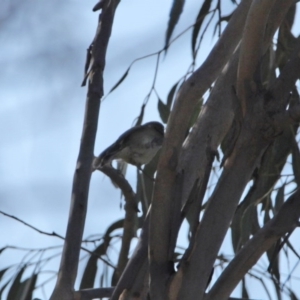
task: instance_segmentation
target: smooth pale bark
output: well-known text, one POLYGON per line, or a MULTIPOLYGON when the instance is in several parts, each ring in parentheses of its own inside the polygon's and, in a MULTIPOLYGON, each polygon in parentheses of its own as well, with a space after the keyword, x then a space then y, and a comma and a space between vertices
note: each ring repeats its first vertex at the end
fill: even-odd
MULTIPOLYGON (((186 262, 175 276, 170 289, 171 294, 173 288, 182 289, 179 298, 175 294, 173 299, 193 299, 193 295, 198 294, 200 300, 203 293, 214 261, 231 220, 240 196, 254 169, 265 149, 267 145, 260 136, 253 132, 252 140, 261 139, 261 143, 247 144, 245 140, 245 145, 240 148, 241 153, 235 153, 241 156, 239 160, 233 161, 233 157, 228 160, 222 178, 216 188, 216 192, 212 197, 217 200, 212 202, 207 209, 209 213, 205 212, 204 217, 200 226, 197 240, 197 244, 193 252, 194 258, 186 262), (221 213, 221 222, 215 221, 218 220, 219 213, 221 213), (254 163, 251 165, 245 165, 245 161, 254 163), (250 153, 248 147, 252 147, 253 153, 250 153), (246 167, 240 169, 235 164, 246 167), (227 196, 230 200, 228 206, 226 200, 227 196), (232 168, 233 172, 229 172, 228 168, 232 168), (223 179, 226 184, 221 185, 223 179), (194 285, 194 289, 191 289, 191 285, 194 285), (231 176, 231 179, 224 177, 231 176), (196 263, 198 259, 201 263, 196 263), (199 277, 199 281, 194 279, 199 277), (231 197, 235 197, 234 201, 231 197), (207 222, 205 226, 202 225, 207 222)), ((198 120, 195 134, 190 134, 186 145, 187 157, 185 166, 190 165, 190 169, 185 173, 189 175, 190 186, 196 180, 196 176, 192 177, 193 170, 204 165, 203 160, 205 160, 204 154, 205 154, 207 135, 218 130, 222 132, 222 121, 219 127, 217 115, 214 110, 218 111, 218 104, 210 106, 210 99, 206 102, 208 107, 207 111, 200 115, 198 120), (211 126, 205 127, 206 121, 200 127, 198 124, 208 111, 211 115, 211 126)), ((268 28, 263 45, 263 49, 265 52, 270 43, 272 36, 284 17, 292 2, 276 1, 277 7, 272 7, 270 14, 272 24, 268 24, 268 28), (277 16, 276 23, 274 16, 277 16)), ((253 112, 253 121, 259 114, 264 113, 262 105, 260 108, 259 103, 253 112)), ((251 98, 250 104, 253 101, 263 102, 263 95, 257 99, 251 98)), ((221 101, 224 101, 220 93, 218 101, 222 107, 221 101)), ((261 120, 256 120, 262 124, 265 116, 261 115, 261 120)), ((255 123, 249 127, 255 129, 255 123)), ((251 136, 248 135, 249 143, 251 140, 251 136)), ((210 136, 219 136, 215 133, 210 136)))
MULTIPOLYGON (((218 299, 222 300, 227 298, 239 282, 244 277, 247 272, 268 249, 276 242, 278 238, 295 229, 296 226, 299 226, 300 206, 300 191, 298 190, 286 201, 276 216, 254 235, 254 236, 239 252, 222 274, 205 299, 208 300, 218 299)), ((287 105, 288 91, 292 90, 296 81, 300 76, 300 39, 298 39, 298 43, 295 48, 290 60, 286 65, 279 76, 276 80, 271 91, 273 95, 273 106, 277 107, 278 112, 280 108, 284 109, 287 105)), ((282 113, 274 117, 276 124, 289 131, 293 121, 289 119, 288 115, 284 110, 282 113)), ((283 135, 278 138, 283 141, 286 139, 283 135)))
POLYGON ((245 18, 249 7, 252 1, 248 0, 244 0, 239 6, 230 21, 221 37, 202 66, 192 74, 190 78, 182 85, 175 100, 173 109, 169 119, 158 169, 150 219, 150 246, 149 250, 150 264, 150 291, 152 299, 161 300, 166 300, 166 286, 164 285, 169 275, 169 259, 170 233, 172 225, 172 219, 170 215, 174 193, 174 189, 176 181, 176 170, 181 149, 192 113, 197 103, 215 80, 229 59, 240 39, 245 18))
POLYGON ((261 119, 257 118, 253 118, 249 114, 249 118, 242 128, 240 136, 234 151, 224 166, 224 170, 212 195, 200 224, 195 238, 196 242, 191 255, 182 265, 176 276, 182 280, 182 287, 177 299, 184 300, 194 299, 194 295, 199 295, 199 299, 202 299, 212 267, 229 226, 242 193, 252 174, 268 144, 262 136, 257 136, 258 129, 255 124, 261 124, 261 119), (202 278, 198 281, 193 278, 202 278))
POLYGON ((277 240, 288 232, 292 231, 299 225, 300 211, 300 190, 298 190, 284 203, 278 214, 261 229, 255 235, 239 252, 227 267, 214 285, 211 290, 205 298, 205 300, 213 300, 217 299, 220 300, 227 299, 241 279, 247 272, 257 261, 277 240))
MULTIPOLYGON (((157 211, 154 213, 153 222, 151 229, 153 234, 163 231, 163 234, 157 239, 151 236, 150 243, 153 238, 152 248, 150 244, 150 256, 152 260, 152 279, 151 283, 154 288, 152 295, 156 295, 156 299, 165 299, 165 282, 159 279, 167 279, 169 274, 168 261, 170 257, 168 243, 168 239, 164 240, 161 236, 168 236, 168 229, 172 230, 171 225, 170 207, 176 185, 176 175, 179 170, 185 170, 185 174, 189 175, 192 180, 185 180, 185 191, 183 195, 183 201, 187 198, 195 180, 193 179, 201 177, 199 174, 199 168, 191 167, 189 171, 187 167, 189 161, 193 161, 189 156, 192 152, 196 153, 198 149, 192 141, 196 141, 197 134, 199 134, 199 128, 207 128, 206 132, 208 136, 205 140, 206 145, 209 140, 213 146, 212 149, 216 149, 226 133, 231 123, 233 116, 233 111, 231 105, 231 87, 232 79, 226 78, 223 83, 229 84, 224 95, 224 90, 213 89, 216 97, 217 92, 224 97, 223 111, 216 101, 214 106, 212 101, 207 105, 201 114, 200 120, 184 146, 183 156, 180 156, 180 148, 183 142, 185 132, 189 121, 185 116, 190 115, 196 103, 207 89, 218 76, 218 74, 231 55, 240 37, 237 33, 242 32, 242 26, 237 22, 244 22, 243 15, 247 11, 245 7, 250 5, 251 1, 244 0, 239 7, 239 15, 234 14, 223 35, 206 61, 183 85, 175 102, 174 109, 171 115, 166 137, 165 156, 161 161, 160 168, 163 175, 158 175, 156 201, 156 207, 157 211), (216 119, 221 130, 210 130, 215 124, 216 119), (162 249, 166 246, 166 251, 161 252, 157 251, 155 256, 151 250, 157 250, 162 249), (159 284, 163 287, 156 289, 155 284, 159 284), (167 200, 161 204, 159 202, 163 199, 167 200), (168 227, 160 227, 166 223, 168 227), (190 151, 193 146, 195 151, 190 151), (180 158, 180 165, 177 164, 180 158), (189 148, 189 152, 184 150, 189 148), (163 245, 158 243, 163 241, 163 245), (160 276, 153 277, 155 274, 160 276), (211 114, 212 110, 216 112, 211 114)), ((88 100, 96 99, 100 95, 102 95, 102 88, 96 85, 92 87, 92 83, 97 81, 101 82, 103 75, 96 72, 103 69, 105 64, 98 60, 96 64, 99 68, 93 75, 88 95, 88 100)), ((90 153, 88 151, 82 153, 83 160, 79 160, 78 170, 83 170, 81 164, 87 162, 86 166, 90 166, 90 153)), ((238 182, 231 181, 231 182, 243 185, 251 173, 250 165, 248 165, 249 169, 243 178, 239 178, 238 182)), ((84 210, 76 218, 84 221, 82 217, 85 213, 87 206, 83 206, 84 210)), ((90 129, 90 125, 94 126, 94 116, 91 123, 85 123, 85 130, 90 129)), ((88 187, 89 183, 90 175, 87 175, 87 181, 81 186, 88 187)), ((258 148, 255 154, 258 161, 261 154, 258 148)), ((67 292, 73 293, 73 285, 69 285, 67 292)), ((92 114, 89 111, 89 105, 87 105, 86 118, 92 114)), ((74 180, 74 185, 80 184, 80 181, 74 180)), ((238 189, 234 195, 241 193, 238 189)), ((230 182, 230 177, 224 181, 230 182)), ((101 48, 101 44, 97 44, 97 46, 101 48)), ((253 160, 254 166, 257 160, 253 160)), ((97 33, 101 32, 101 27, 97 33)), ((144 265, 144 260, 140 265, 144 265)), ((199 161, 201 158, 198 153, 199 161)), ((76 201, 72 202, 75 206, 76 201)), ((131 283, 134 284, 134 278, 131 283)), ((79 229, 79 234, 82 234, 79 229)))
POLYGON ((263 54, 263 45, 265 34, 265 32, 269 14, 274 4, 274 0, 254 0, 249 10, 244 30, 243 38, 241 44, 240 60, 239 62, 237 84, 237 94, 241 102, 241 107, 244 116, 247 108, 247 104, 246 85, 253 81, 254 79, 259 80, 261 78, 254 78, 259 67, 260 62, 263 54))

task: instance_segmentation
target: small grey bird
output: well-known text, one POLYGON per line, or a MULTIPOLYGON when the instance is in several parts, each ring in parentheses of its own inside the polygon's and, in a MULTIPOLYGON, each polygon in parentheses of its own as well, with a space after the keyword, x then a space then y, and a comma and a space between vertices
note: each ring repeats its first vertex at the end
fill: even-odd
POLYGON ((125 132, 110 146, 102 152, 99 156, 94 159, 93 166, 95 169, 103 166, 106 164, 110 164, 112 160, 117 159, 121 159, 126 162, 133 165, 140 167, 141 165, 149 163, 153 158, 161 147, 163 142, 164 136, 164 128, 162 124, 158 122, 149 122, 142 125, 133 127, 125 132))

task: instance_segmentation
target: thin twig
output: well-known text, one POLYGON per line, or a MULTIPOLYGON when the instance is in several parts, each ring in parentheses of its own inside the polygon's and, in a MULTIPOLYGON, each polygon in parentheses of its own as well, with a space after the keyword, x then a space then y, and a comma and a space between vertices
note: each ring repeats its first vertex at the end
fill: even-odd
MULTIPOLYGON (((54 232, 52 232, 52 233, 41 230, 34 226, 12 215, 6 213, 2 211, 0 211, 1 214, 6 216, 17 221, 34 230, 41 234, 51 236, 57 237, 63 240, 66 238, 54 232)), ((111 267, 115 269, 115 266, 114 266, 109 262, 105 259, 100 256, 99 256, 88 249, 84 247, 81 247, 81 249, 87 252, 92 255, 98 256, 98 258, 111 267)), ((22 249, 25 250, 25 248, 22 249)), ((49 247, 48 249, 50 249, 49 247)))
POLYGON ((125 178, 122 173, 115 169, 110 166, 103 166, 100 170, 110 178, 121 190, 125 198, 125 215, 123 227, 124 229, 120 253, 117 266, 116 273, 117 279, 120 277, 127 263, 130 247, 131 241, 135 234, 135 230, 136 225, 138 208, 137 209, 136 195, 128 182, 125 178))
POLYGON ((17 221, 34 230, 38 232, 39 233, 50 236, 54 236, 64 240, 65 238, 62 236, 54 232, 50 233, 50 232, 43 231, 32 225, 20 219, 19 218, 12 215, 6 213, 2 211, 0 211, 1 214, 17 221))
MULTIPOLYGON (((158 57, 156 64, 156 70, 159 59, 160 54, 165 51, 166 47, 163 47, 163 48, 157 51, 140 57, 133 60, 129 65, 127 69, 127 71, 137 62, 141 60, 143 60, 150 57, 155 56, 157 55, 158 57)), ((167 48, 178 39, 192 28, 199 22, 204 18, 207 16, 205 15, 197 20, 196 22, 189 26, 171 40, 167 46, 167 48)), ((109 90, 111 91, 102 98, 102 102, 104 101, 113 90, 109 90)), ((213 13, 215 13, 215 9, 209 11, 208 14, 213 13)), ((153 85, 152 86, 153 88, 153 85)), ((148 95, 149 97, 149 94, 148 95)))

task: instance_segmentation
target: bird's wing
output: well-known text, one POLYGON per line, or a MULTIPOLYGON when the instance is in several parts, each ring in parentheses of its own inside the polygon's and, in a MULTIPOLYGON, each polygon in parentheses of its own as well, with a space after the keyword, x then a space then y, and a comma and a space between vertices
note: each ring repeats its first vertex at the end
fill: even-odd
POLYGON ((133 129, 140 131, 138 127, 134 127, 126 131, 111 145, 102 152, 95 160, 94 165, 97 166, 101 166, 109 162, 114 159, 119 152, 126 146, 130 138, 133 129))
POLYGON ((143 132, 143 125, 139 125, 141 126, 135 126, 126 131, 119 137, 115 143, 116 144, 117 144, 121 147, 122 147, 127 144, 129 140, 132 136, 132 133, 134 130, 135 134, 135 135, 141 133, 139 132, 143 132))
POLYGON ((97 166, 99 165, 102 166, 111 161, 118 152, 120 151, 121 143, 118 143, 116 142, 114 143, 103 151, 96 159, 94 163, 96 167, 97 166))

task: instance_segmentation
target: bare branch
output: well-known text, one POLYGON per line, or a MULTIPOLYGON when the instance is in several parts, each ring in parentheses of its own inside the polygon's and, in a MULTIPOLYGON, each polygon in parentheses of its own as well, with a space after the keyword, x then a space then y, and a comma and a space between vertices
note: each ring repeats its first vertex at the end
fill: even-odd
POLYGON ((261 138, 255 143, 247 142, 252 140, 254 136, 245 128, 252 125, 247 124, 242 128, 241 139, 237 141, 236 149, 233 154, 228 160, 214 192, 205 211, 196 235, 195 245, 191 255, 182 265, 176 276, 178 279, 182 277, 182 289, 179 295, 179 299, 193 299, 195 294, 203 296, 212 267, 218 252, 231 221, 236 207, 244 189, 262 155, 268 144, 268 143, 261 138), (196 277, 201 279, 201 281, 191 280, 196 277))
POLYGON ((244 276, 247 272, 257 261, 279 238, 284 236, 287 233, 295 229, 299 225, 300 211, 300 190, 297 190, 283 205, 278 214, 261 229, 257 233, 239 252, 236 256, 230 263, 219 278, 210 291, 206 300, 220 299, 221 300, 229 296, 238 283, 244 276))
POLYGON ((294 88, 296 80, 300 78, 300 36, 297 40, 294 51, 290 59, 282 70, 279 76, 272 85, 271 92, 276 101, 275 103, 280 107, 285 107, 287 104, 288 98, 290 91, 294 88))
POLYGON ((201 98, 204 93, 215 80, 230 57, 239 41, 241 36, 246 14, 251 3, 251 0, 244 0, 239 6, 230 21, 221 37, 202 66, 183 84, 176 98, 173 109, 170 115, 160 160, 158 170, 152 205, 150 233, 151 291, 151 297, 158 300, 165 299, 166 293, 163 291, 156 290, 155 286, 163 286, 160 282, 164 282, 169 275, 169 247, 170 239, 169 234, 172 221, 169 213, 171 209, 173 197, 176 174, 176 170, 181 149, 192 113, 196 104, 201 98))
POLYGON ((237 84, 237 92, 238 96, 241 101, 242 109, 245 114, 246 107, 246 95, 245 84, 260 78, 254 78, 255 74, 259 71, 259 65, 262 56, 270 46, 271 40, 276 30, 280 25, 290 6, 294 4, 293 0, 275 0, 275 4, 273 0, 269 0, 267 1, 255 1, 252 5, 247 18, 247 23, 245 26, 245 30, 241 46, 241 54, 239 64, 237 84))
POLYGON ((131 207, 129 208, 133 208, 136 213, 137 209, 136 196, 132 188, 129 183, 126 179, 121 172, 110 166, 106 165, 105 165, 98 169, 109 177, 121 190, 125 198, 126 203, 131 207))
POLYGON ((139 241, 132 256, 129 261, 112 295, 111 300, 118 300, 120 296, 124 290, 131 290, 135 282, 140 271, 145 263, 147 263, 148 246, 149 232, 149 216, 151 208, 150 205, 149 211, 145 219, 139 241))
MULTIPOLYGON (((0 213, 15 220, 36 231, 41 234, 57 237, 63 240, 66 238, 54 232, 50 233, 45 231, 43 231, 16 217, 3 212, 4 211, 0 211, 0 213)), ((80 247, 81 249, 88 253, 92 255, 96 255, 101 260, 105 263, 113 268, 115 268, 113 265, 106 260, 102 258, 103 257, 97 255, 91 251, 84 247, 80 247)), ((32 250, 36 251, 39 249, 33 249, 32 250)), ((49 248, 45 248, 45 250, 51 248, 47 247, 49 248)), ((25 249, 23 248, 18 248, 21 249, 25 249)))
MULTIPOLYGON (((193 299, 193 295, 203 293, 215 259, 222 241, 229 225, 242 192, 252 173, 268 144, 262 136, 258 142, 256 137, 258 144, 249 146, 245 140, 245 146, 240 145, 241 149, 235 149, 235 158, 228 159, 225 164, 225 168, 202 220, 199 230, 196 244, 193 250, 193 258, 184 263, 174 278, 174 286, 184 285, 181 291, 181 296, 185 299, 193 299), (201 282, 196 282, 194 287, 192 282, 194 277, 201 278, 201 282), (250 147, 254 150, 252 154, 248 153, 250 147), (247 164, 252 160, 253 166, 247 164), (233 180, 230 184, 229 176, 233 180), (213 205, 213 199, 217 200, 213 205), (243 154, 247 155, 242 158, 243 154), (235 201, 232 197, 236 197, 235 201), (234 192, 231 187, 234 187, 234 192), (221 190, 217 192, 220 187, 221 190)), ((220 137, 224 137, 224 125, 223 120, 233 118, 233 109, 230 101, 232 96, 231 87, 234 82, 235 70, 237 70, 233 67, 237 65, 237 57, 235 54, 224 78, 219 90, 217 88, 219 85, 218 80, 207 102, 205 109, 203 109, 198 119, 195 127, 185 143, 183 155, 186 156, 183 161, 186 165, 185 173, 189 175, 184 190, 184 198, 188 194, 196 179, 203 176, 204 163, 207 159, 205 155, 206 140, 207 134, 213 137, 212 141, 216 143, 211 145, 212 149, 216 149, 221 141, 220 137), (220 115, 217 114, 220 108, 220 115)), ((268 36, 266 36, 266 43, 271 39, 277 27, 281 22, 288 8, 287 6, 283 13, 279 13, 277 21, 274 25, 270 26, 273 30, 268 31, 268 36)), ((255 128, 250 125, 251 119, 259 110, 263 115, 263 110, 257 105, 256 112, 248 120, 250 127, 255 128)), ((241 135, 245 139, 248 134, 246 129, 241 135)), ((259 102, 262 102, 263 95, 261 95, 259 102)), ((261 116, 263 121, 266 118, 261 116)))
POLYGON ((237 95, 241 101, 241 105, 244 116, 246 109, 246 93, 245 86, 246 82, 252 82, 254 79, 254 74, 258 69, 259 64, 263 51, 263 41, 267 22, 269 13, 274 3, 274 0, 264 0, 266 1, 253 0, 252 4, 249 11, 246 22, 241 45, 240 58, 238 71, 237 86, 237 95))
POLYGON ((86 289, 80 290, 75 292, 75 299, 78 300, 88 300, 96 298, 108 298, 111 296, 114 289, 115 288, 111 287, 109 288, 104 288, 86 289))
POLYGON ((54 232, 50 233, 50 232, 43 231, 32 225, 20 219, 19 218, 12 215, 6 213, 2 211, 0 211, 1 214, 13 219, 17 221, 34 230, 37 231, 37 232, 45 235, 57 237, 64 240, 65 238, 62 236, 54 232))
POLYGON ((211 149, 213 151, 217 151, 218 147, 228 131, 234 118, 235 112, 232 96, 232 87, 236 80, 236 76, 239 52, 237 50, 233 55, 228 65, 219 76, 214 86, 206 103, 203 107, 199 116, 194 126, 192 131, 187 138, 183 146, 179 164, 179 168, 184 170, 185 175, 182 199, 183 205, 189 197, 192 188, 196 180, 202 180, 209 160, 209 156, 207 156, 207 149, 211 149))
POLYGON ((93 44, 91 61, 92 63, 89 74, 89 82, 87 95, 85 117, 78 159, 74 176, 71 206, 65 242, 56 286, 50 300, 74 299, 74 285, 77 273, 78 264, 82 238, 86 216, 89 187, 91 175, 94 147, 97 129, 100 104, 100 100, 103 95, 103 72, 105 65, 105 60, 106 52, 112 28, 115 10, 119 2, 118 0, 112 0, 104 2, 102 12, 99 19, 99 24, 93 44))
POLYGON ((269 14, 268 23, 265 30, 265 42, 264 49, 263 53, 264 53, 266 48, 269 46, 269 42, 270 38, 272 38, 274 34, 277 29, 281 24, 288 11, 291 6, 296 4, 294 0, 275 0, 275 2, 269 14))
POLYGON ((119 171, 109 166, 103 166, 100 170, 105 174, 121 189, 126 201, 125 208, 126 212, 123 225, 124 229, 122 238, 122 242, 117 267, 114 280, 118 280, 122 273, 128 261, 128 256, 130 248, 130 244, 132 239, 135 235, 135 230, 137 219, 137 215, 138 209, 137 207, 136 196, 127 180, 125 178, 119 171))
POLYGON ((34 251, 38 252, 50 250, 55 249, 62 248, 62 244, 61 246, 49 246, 42 248, 28 248, 16 246, 10 245, 8 245, 6 246, 2 248, 1 247, 1 251, 5 250, 6 249, 11 249, 23 251, 34 252, 34 251))

